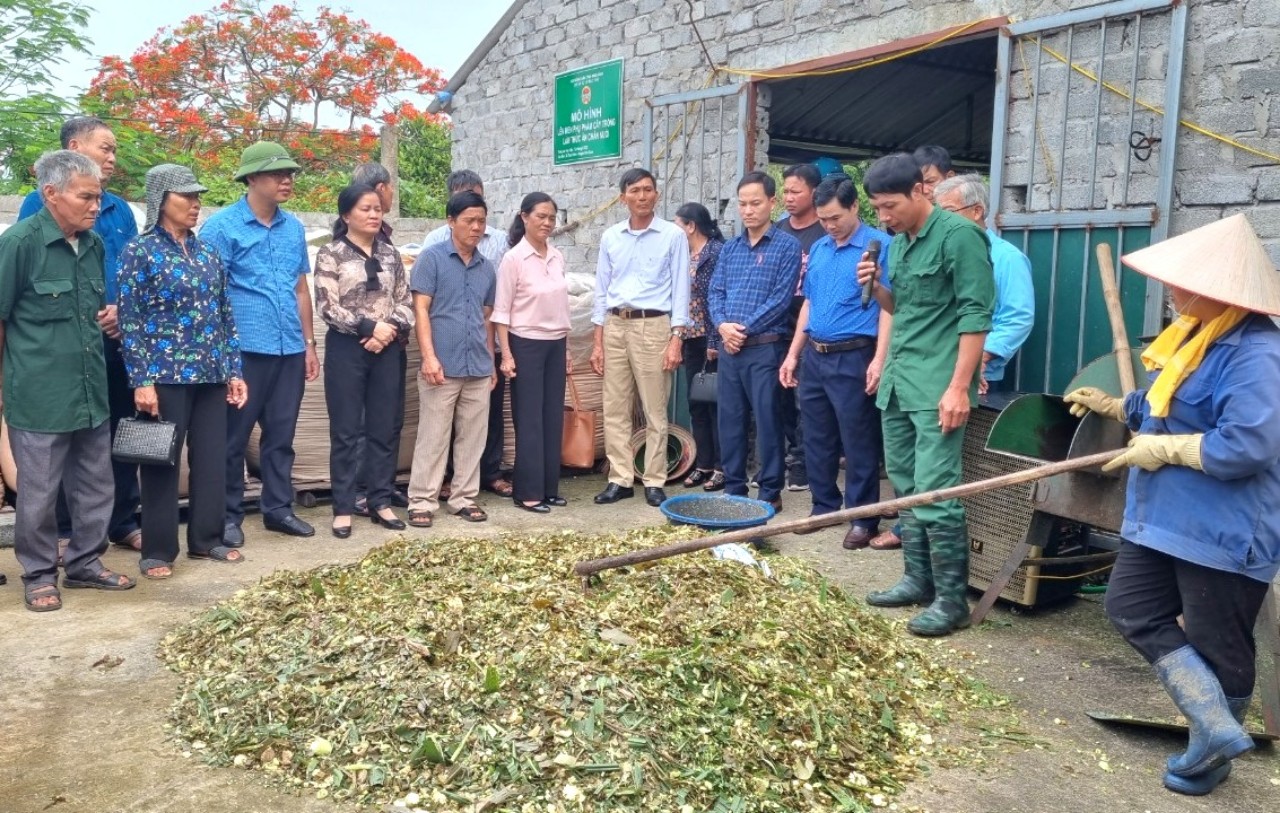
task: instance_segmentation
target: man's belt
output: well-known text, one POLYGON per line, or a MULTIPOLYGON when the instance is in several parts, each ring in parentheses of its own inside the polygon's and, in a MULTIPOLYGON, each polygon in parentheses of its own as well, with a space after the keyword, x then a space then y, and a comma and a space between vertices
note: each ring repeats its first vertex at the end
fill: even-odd
POLYGON ((668 316, 669 312, 660 310, 638 309, 621 307, 609 308, 609 313, 624 319, 630 319, 653 318, 657 317, 668 316))
POLYGON ((779 333, 767 333, 750 336, 743 341, 742 348, 773 343, 782 339, 783 335, 779 333))
POLYGON ((807 340, 809 344, 818 354, 825 354, 845 352, 875 346, 876 338, 862 336, 851 339, 837 342, 822 342, 812 339, 807 340))

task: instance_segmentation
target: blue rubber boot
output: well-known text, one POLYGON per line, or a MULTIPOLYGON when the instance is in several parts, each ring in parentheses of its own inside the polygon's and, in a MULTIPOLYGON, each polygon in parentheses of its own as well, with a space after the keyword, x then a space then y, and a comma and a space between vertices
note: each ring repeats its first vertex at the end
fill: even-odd
MULTIPOLYGON (((1228 760, 1218 766, 1200 775, 1189 777, 1180 776, 1167 770, 1164 779, 1164 786, 1171 791, 1185 795, 1199 796, 1206 795, 1227 779, 1232 770, 1232 762, 1228 760)), ((1243 724, 1252 696, 1241 698, 1227 698, 1227 703, 1235 720, 1243 724)), ((1174 761, 1172 756, 1169 761, 1174 761)))
POLYGON ((1168 773, 1185 778, 1204 774, 1254 747, 1252 740, 1234 716, 1216 675, 1193 647, 1186 645, 1156 661, 1154 667, 1167 692, 1189 723, 1190 741, 1186 752, 1169 760, 1168 773))

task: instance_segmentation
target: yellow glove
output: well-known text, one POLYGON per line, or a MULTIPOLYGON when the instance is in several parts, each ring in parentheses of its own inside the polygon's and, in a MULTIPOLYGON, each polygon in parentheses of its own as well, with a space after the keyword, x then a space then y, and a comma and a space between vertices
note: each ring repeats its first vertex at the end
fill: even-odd
POLYGON ((1141 434, 1134 437, 1130 442, 1127 450, 1102 466, 1103 471, 1110 471, 1129 466, 1136 466, 1148 471, 1154 471, 1167 464, 1187 466, 1202 471, 1201 450, 1203 434, 1177 435, 1159 435, 1141 434))
POLYGON ((1081 387, 1064 396, 1064 401, 1070 405, 1070 413, 1077 417, 1083 417, 1087 412, 1091 411, 1112 419, 1123 424, 1127 418, 1124 411, 1123 399, 1110 396, 1101 390, 1093 387, 1081 387))

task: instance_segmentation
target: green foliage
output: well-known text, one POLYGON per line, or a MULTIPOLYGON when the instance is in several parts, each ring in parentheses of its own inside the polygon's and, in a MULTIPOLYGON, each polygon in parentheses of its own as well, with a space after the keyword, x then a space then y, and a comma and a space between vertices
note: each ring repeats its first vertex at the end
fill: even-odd
POLYGON ((407 217, 443 218, 447 199, 446 180, 451 168, 451 153, 449 129, 446 124, 421 118, 404 119, 399 125, 398 171, 401 215, 407 217))
POLYGON ((50 68, 66 62, 63 55, 67 49, 87 54, 91 40, 81 32, 87 30, 91 9, 76 0, 0 0, 0 52, 5 56, 0 62, 0 99, 12 93, 21 96, 41 92, 51 87, 50 68))

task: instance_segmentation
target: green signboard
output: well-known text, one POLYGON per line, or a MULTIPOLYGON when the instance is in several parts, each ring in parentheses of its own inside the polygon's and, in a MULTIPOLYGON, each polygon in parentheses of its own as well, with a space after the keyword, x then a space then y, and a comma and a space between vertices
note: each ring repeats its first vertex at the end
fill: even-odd
POLYGON ((621 157, 622 142, 621 129, 623 106, 622 84, 623 74, 623 59, 598 63, 558 74, 555 78, 554 131, 553 153, 555 166, 621 157))

